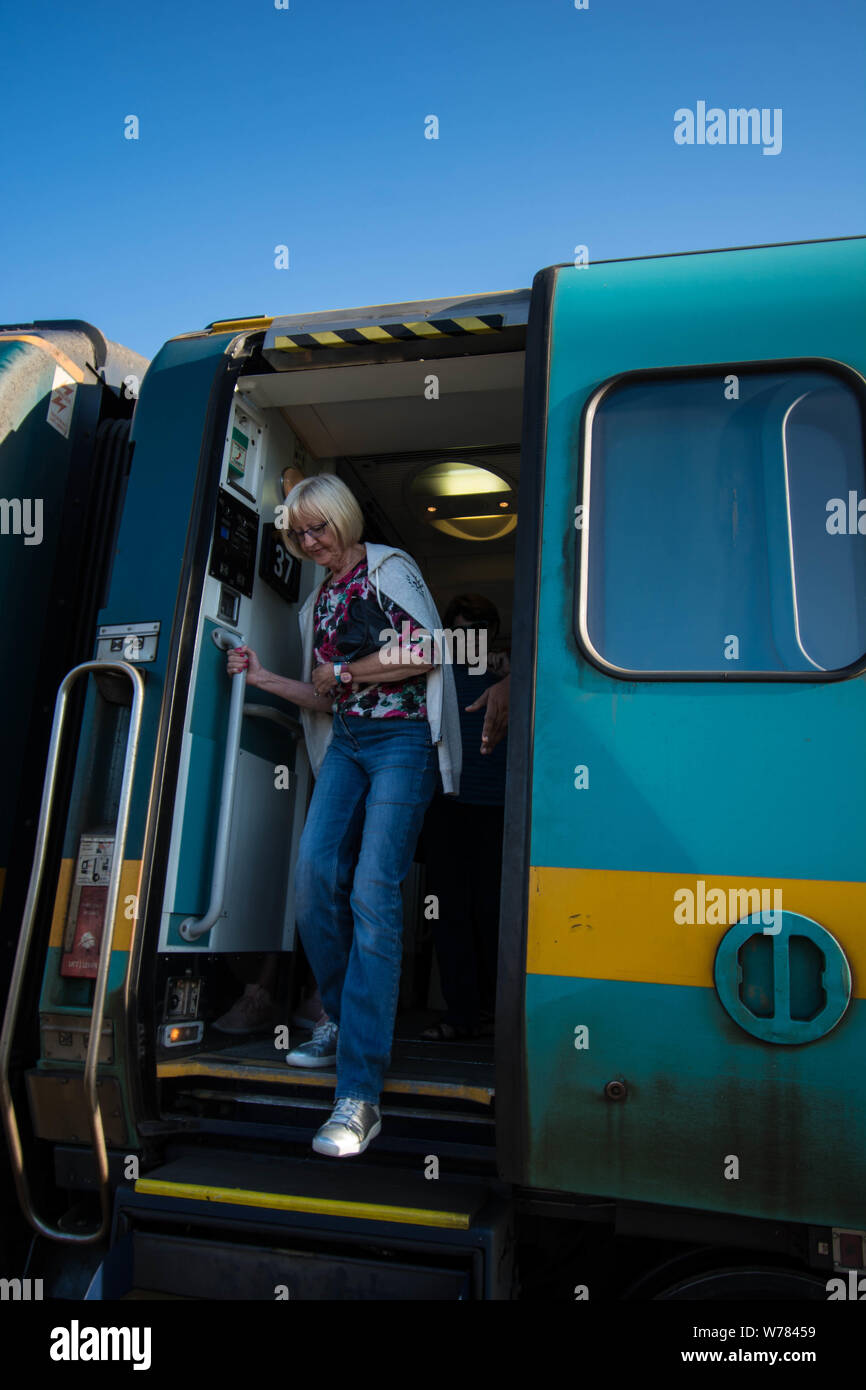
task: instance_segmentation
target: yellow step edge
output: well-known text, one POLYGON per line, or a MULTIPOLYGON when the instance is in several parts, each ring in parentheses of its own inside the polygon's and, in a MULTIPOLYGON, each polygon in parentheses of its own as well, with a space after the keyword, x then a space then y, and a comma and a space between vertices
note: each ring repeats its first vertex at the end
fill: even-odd
POLYGON ((387 1221, 404 1224, 436 1226, 451 1229, 470 1229, 470 1217, 467 1213, 441 1211, 381 1204, 356 1202, 188 1183, 176 1183, 153 1179, 141 1178, 135 1182, 135 1191, 144 1195, 166 1196, 181 1200, 186 1199, 224 1203, 311 1214, 340 1216, 356 1219, 387 1221))
MULTIPOLYGON (((223 1063, 212 1059, 200 1060, 195 1057, 181 1060, 157 1063, 157 1076, 161 1079, 198 1076, 268 1082, 287 1085, 316 1086, 336 1084, 336 1072, 319 1070, 303 1071, 299 1068, 288 1069, 284 1072, 274 1068, 250 1065, 241 1062, 223 1063)), ((491 1088, 468 1084, 389 1078, 384 1083, 384 1092, 441 1096, 471 1101, 490 1106, 495 1095, 491 1088)))

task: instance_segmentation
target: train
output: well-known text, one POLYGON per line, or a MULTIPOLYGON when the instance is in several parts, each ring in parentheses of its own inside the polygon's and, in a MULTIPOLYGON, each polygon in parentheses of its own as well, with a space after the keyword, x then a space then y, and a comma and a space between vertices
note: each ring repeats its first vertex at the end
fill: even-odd
MULTIPOLYGON (((3 841, 19 888, 0 1059, 7 1155, 21 1213, 34 1237, 26 1268, 58 1298, 534 1300, 827 1300, 830 1284, 866 1270, 866 1095, 859 1065, 866 985, 866 694, 865 237, 842 238, 552 265, 525 289, 312 313, 217 320, 167 341, 141 376, 124 495, 103 526, 104 580, 80 615, 85 640, 37 683, 54 694, 50 744, 19 745, 31 794, 31 844, 3 841), (295 707, 226 675, 226 649, 247 642, 270 670, 303 678, 297 612, 323 574, 288 553, 277 519, 293 478, 325 471, 343 479, 361 503, 367 540, 396 546, 416 559, 440 611, 466 590, 487 594, 501 612, 512 673, 494 1037, 426 1043, 418 1022, 437 1000, 421 860, 404 883, 404 974, 380 1137, 350 1162, 310 1155, 310 1137, 331 1108, 336 1074, 285 1067, 292 1024, 237 1038, 212 1028, 237 987, 233 967, 269 952, 278 958, 281 1017, 290 1019, 306 979, 293 911, 293 880, 312 776, 295 707)), ((6 591, 26 591, 24 549, 3 540, 6 591)), ((45 501, 58 535, 76 527, 68 497, 45 501)), ((50 632, 70 591, 61 585, 46 601, 50 632)), ((4 698, 32 700, 13 669, 4 698)))

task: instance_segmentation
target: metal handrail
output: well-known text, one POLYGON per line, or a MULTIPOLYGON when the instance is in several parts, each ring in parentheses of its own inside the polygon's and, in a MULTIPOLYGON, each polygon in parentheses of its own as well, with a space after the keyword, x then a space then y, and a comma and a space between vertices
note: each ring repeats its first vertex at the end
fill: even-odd
POLYGON ((104 1239, 111 1217, 109 1174, 104 1128, 97 1092, 97 1070, 117 908, 144 700, 144 680, 140 671, 128 663, 95 660, 78 664, 62 679, 57 696, 46 769, 33 864, 0 1039, 0 1100, 17 1193, 24 1216, 38 1233, 67 1244, 92 1244, 104 1239), (36 1214, 24 1170, 22 1147, 9 1078, 9 1064, 28 955, 34 931, 36 911, 44 873, 49 826, 54 800, 60 747, 71 688, 83 673, 111 671, 129 677, 134 688, 116 825, 116 832, 84 1070, 84 1088, 88 1106, 88 1117, 98 1177, 101 1219, 95 1230, 77 1234, 52 1226, 36 1214))
MULTIPOLYGON (((211 929, 223 912, 227 867, 230 830, 235 788, 246 682, 246 670, 240 670, 233 675, 230 702, 215 848, 208 909, 202 918, 192 916, 185 918, 178 928, 181 938, 188 942, 194 942, 211 929)), ((214 629, 211 634, 214 643, 223 651, 245 644, 243 636, 224 629, 214 629)))

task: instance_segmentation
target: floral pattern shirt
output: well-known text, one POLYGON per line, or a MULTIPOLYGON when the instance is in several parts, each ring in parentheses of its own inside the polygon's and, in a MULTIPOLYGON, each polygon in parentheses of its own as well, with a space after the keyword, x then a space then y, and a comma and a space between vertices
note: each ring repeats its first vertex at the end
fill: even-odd
MULTIPOLYGON (((383 594, 377 599, 375 585, 370 583, 365 557, 345 576, 325 583, 316 602, 314 617, 314 665, 344 660, 336 646, 346 628, 350 603, 355 597, 372 599, 379 602, 393 629, 402 635, 404 622, 409 625, 410 637, 424 628, 383 594)), ((426 672, 403 680, 361 685, 354 693, 350 684, 339 684, 332 707, 333 712, 346 716, 427 719, 426 672)))

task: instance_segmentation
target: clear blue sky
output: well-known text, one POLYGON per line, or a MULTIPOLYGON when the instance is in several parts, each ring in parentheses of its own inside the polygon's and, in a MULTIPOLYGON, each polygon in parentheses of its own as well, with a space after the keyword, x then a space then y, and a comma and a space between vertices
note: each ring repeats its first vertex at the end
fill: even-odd
POLYGON ((583 12, 570 0, 291 0, 287 11, 266 0, 149 0, 133 5, 96 0, 54 0, 49 5, 0 0, 0 70, 4 99, 0 249, 0 322, 79 316, 148 357, 168 338, 223 317, 316 310, 525 286, 541 266, 573 260, 575 244, 587 244, 591 259, 850 234, 866 231, 866 3, 856 0, 592 0, 583 12), (765 156, 760 146, 675 144, 674 110, 700 102, 721 107, 782 108, 782 152, 765 156), (289 245, 290 269, 273 267, 277 244, 289 245), (139 117, 140 139, 124 139, 126 116, 139 117), (439 117, 439 140, 423 138, 427 115, 439 117))

